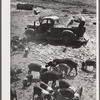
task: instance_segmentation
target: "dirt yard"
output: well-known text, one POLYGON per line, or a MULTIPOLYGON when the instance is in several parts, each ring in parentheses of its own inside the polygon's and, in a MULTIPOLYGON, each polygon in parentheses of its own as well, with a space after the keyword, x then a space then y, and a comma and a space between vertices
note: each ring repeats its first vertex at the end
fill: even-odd
MULTIPOLYGON (((38 63, 42 65, 45 65, 45 62, 48 62, 54 59, 55 58, 69 58, 73 59, 79 64, 78 69, 78 75, 74 77, 73 78, 74 70, 72 72, 71 76, 66 79, 66 81, 67 81, 76 88, 81 85, 83 87, 83 91, 82 100, 96 100, 96 71, 95 71, 91 73, 87 73, 81 70, 81 62, 87 59, 96 59, 96 25, 92 24, 95 22, 96 22, 96 0, 54 0, 55 2, 52 2, 53 0, 15 0, 11 0, 11 36, 15 36, 16 35, 21 37, 25 31, 25 27, 30 24, 31 24, 41 16, 46 15, 56 15, 60 17, 61 21, 61 23, 65 24, 72 15, 81 13, 83 9, 86 9, 87 11, 82 13, 86 20, 86 33, 84 34, 87 34, 89 38, 89 41, 85 47, 75 48, 67 47, 60 45, 47 44, 40 42, 39 43, 31 42, 28 44, 30 47, 30 53, 29 53, 27 58, 24 58, 23 56, 24 52, 13 54, 15 55, 11 55, 11 69, 13 69, 17 68, 22 69, 22 73, 18 74, 17 76, 19 80, 15 80, 17 81, 11 83, 12 86, 17 90, 18 100, 32 100, 33 88, 34 85, 38 83, 36 80, 32 83, 32 85, 24 89, 22 89, 22 82, 27 73, 28 69, 27 65, 32 62, 34 62, 38 63), (37 6, 40 11, 41 12, 37 15, 34 15, 34 14, 33 10, 27 11, 29 10, 17 10, 16 8, 16 4, 19 3, 27 3, 27 2, 30 3, 32 3, 37 6), (63 52, 63 50, 65 47, 67 51, 63 52), (44 7, 45 9, 42 8, 44 7)), ((39 73, 35 72, 31 73, 33 74, 34 79, 39 78, 39 73)))

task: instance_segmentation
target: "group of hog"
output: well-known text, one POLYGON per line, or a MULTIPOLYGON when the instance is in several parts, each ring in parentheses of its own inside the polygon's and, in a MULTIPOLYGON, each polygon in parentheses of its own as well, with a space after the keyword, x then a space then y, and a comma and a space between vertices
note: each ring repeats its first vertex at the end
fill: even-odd
MULTIPOLYGON (((65 59, 54 59, 54 60, 47 63, 46 64, 45 66, 42 66, 36 63, 30 63, 28 66, 28 76, 32 76, 31 72, 34 71, 36 71, 40 73, 40 78, 44 83, 48 84, 49 81, 53 81, 52 86, 53 88, 55 85, 56 80, 64 78, 66 78, 67 75, 70 75, 71 72, 74 68, 77 76, 78 72, 77 74, 77 69, 78 65, 77 62, 74 61, 74 60, 67 58, 63 58, 65 59)), ((87 66, 93 66, 95 69, 96 65, 96 62, 92 60, 89 59, 84 62, 82 62, 82 69, 87 70, 87 66)))
MULTIPOLYGON (((22 85, 23 83, 23 88, 24 88, 31 85, 33 80, 33 78, 32 71, 39 72, 40 74, 39 78, 40 82, 40 85, 38 86, 35 85, 33 89, 33 100, 66 100, 66 99, 70 100, 74 99, 75 100, 80 100, 82 93, 83 89, 84 88, 80 86, 78 89, 76 89, 67 82, 64 80, 62 79, 69 75, 70 77, 70 74, 74 68, 75 70, 75 75, 79 74, 78 73, 77 69, 78 65, 79 64, 75 61, 69 58, 65 58, 63 59, 53 59, 53 61, 51 61, 45 64, 45 66, 39 65, 41 64, 33 63, 28 64, 28 72, 27 76, 23 79, 22 85), (47 85, 52 81, 52 85, 51 86, 47 85), (57 87, 57 81, 59 85, 57 87)), ((96 62, 92 60, 89 59, 87 60, 83 62, 82 61, 82 65, 81 69, 86 70, 87 70, 87 66, 93 66, 95 69, 96 65, 96 62)), ((16 49, 22 47, 23 49, 23 44, 19 44, 19 39, 12 39, 11 44, 13 50, 17 50, 16 49), (17 48, 16 47, 17 45, 17 48)), ((11 100, 12 100, 16 99, 17 100, 17 95, 16 90, 13 90, 11 87, 11 100)), ((26 51, 30 50, 29 49, 28 47, 26 51)))
MULTIPOLYGON (((70 100, 80 100, 81 98, 82 93, 83 89, 83 87, 81 87, 81 86, 76 89, 73 86, 63 79, 64 78, 68 75, 70 75, 70 74, 74 67, 76 74, 77 76, 78 72, 77 74, 77 67, 78 65, 74 60, 67 58, 63 59, 54 59, 54 60, 47 63, 46 64, 45 66, 40 65, 36 63, 32 63, 28 64, 28 74, 23 80, 23 88, 24 88, 31 85, 33 78, 32 71, 35 71, 40 73, 40 78, 39 76, 40 81, 39 86, 37 85, 36 84, 33 88, 33 100, 67 100, 65 99, 70 100), (49 82, 52 82, 52 84, 50 87, 49 82), (64 74, 63 72, 64 70, 64 74), (57 83, 58 81, 58 85, 57 83)), ((96 62, 89 59, 84 62, 82 62, 82 68, 85 69, 88 67, 86 66, 91 66, 95 67, 96 63, 96 62)), ((12 95, 11 98, 16 98, 17 99, 16 91, 11 90, 12 95)), ((13 100, 15 99, 11 99, 13 100)))

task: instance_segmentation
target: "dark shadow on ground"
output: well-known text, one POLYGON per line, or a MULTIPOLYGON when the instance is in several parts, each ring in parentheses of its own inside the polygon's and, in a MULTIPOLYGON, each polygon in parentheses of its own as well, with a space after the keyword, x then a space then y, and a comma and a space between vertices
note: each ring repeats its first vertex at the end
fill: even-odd
POLYGON ((93 73, 93 71, 86 70, 81 68, 81 70, 87 73, 93 73))
POLYGON ((48 40, 42 39, 38 39, 36 40, 30 40, 30 42, 33 42, 37 44, 48 45, 48 44, 56 46, 62 46, 76 48, 81 48, 79 47, 84 46, 88 43, 85 41, 81 42, 79 41, 75 41, 69 42, 71 43, 67 45, 63 44, 61 40, 48 40))
POLYGON ((40 43, 44 45, 48 45, 48 44, 56 46, 64 45, 60 42, 62 41, 56 40, 47 40, 43 39, 39 39, 35 41, 32 41, 36 43, 36 44, 40 44, 40 43))
POLYGON ((16 53, 12 53, 9 55, 14 56, 12 55, 22 54, 22 52, 14 52, 16 53))
POLYGON ((96 74, 94 74, 93 77, 93 79, 96 79, 96 74))

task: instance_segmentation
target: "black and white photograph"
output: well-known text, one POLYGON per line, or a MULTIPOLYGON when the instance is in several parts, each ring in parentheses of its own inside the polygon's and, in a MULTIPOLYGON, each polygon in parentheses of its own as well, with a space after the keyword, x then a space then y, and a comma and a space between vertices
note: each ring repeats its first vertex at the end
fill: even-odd
MULTIPOLYGON (((7 11, 10 13, 9 24, 10 25, 9 30, 10 32, 5 34, 9 34, 9 56, 10 60, 9 73, 10 86, 6 92, 9 92, 10 97, 11 98, 7 100, 97 100, 98 84, 97 86, 98 80, 98 66, 97 62, 98 62, 97 58, 98 52, 98 31, 97 29, 98 25, 97 6, 98 0, 10 0, 10 11, 7 11)), ((6 63, 6 68, 8 68, 6 63)))

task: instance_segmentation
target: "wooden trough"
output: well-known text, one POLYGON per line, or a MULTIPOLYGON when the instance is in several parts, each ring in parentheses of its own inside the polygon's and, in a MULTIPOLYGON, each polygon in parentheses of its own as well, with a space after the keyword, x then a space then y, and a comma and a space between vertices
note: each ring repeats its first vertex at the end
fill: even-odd
POLYGON ((24 10, 33 10, 33 4, 22 4, 18 3, 17 5, 17 9, 24 10))

